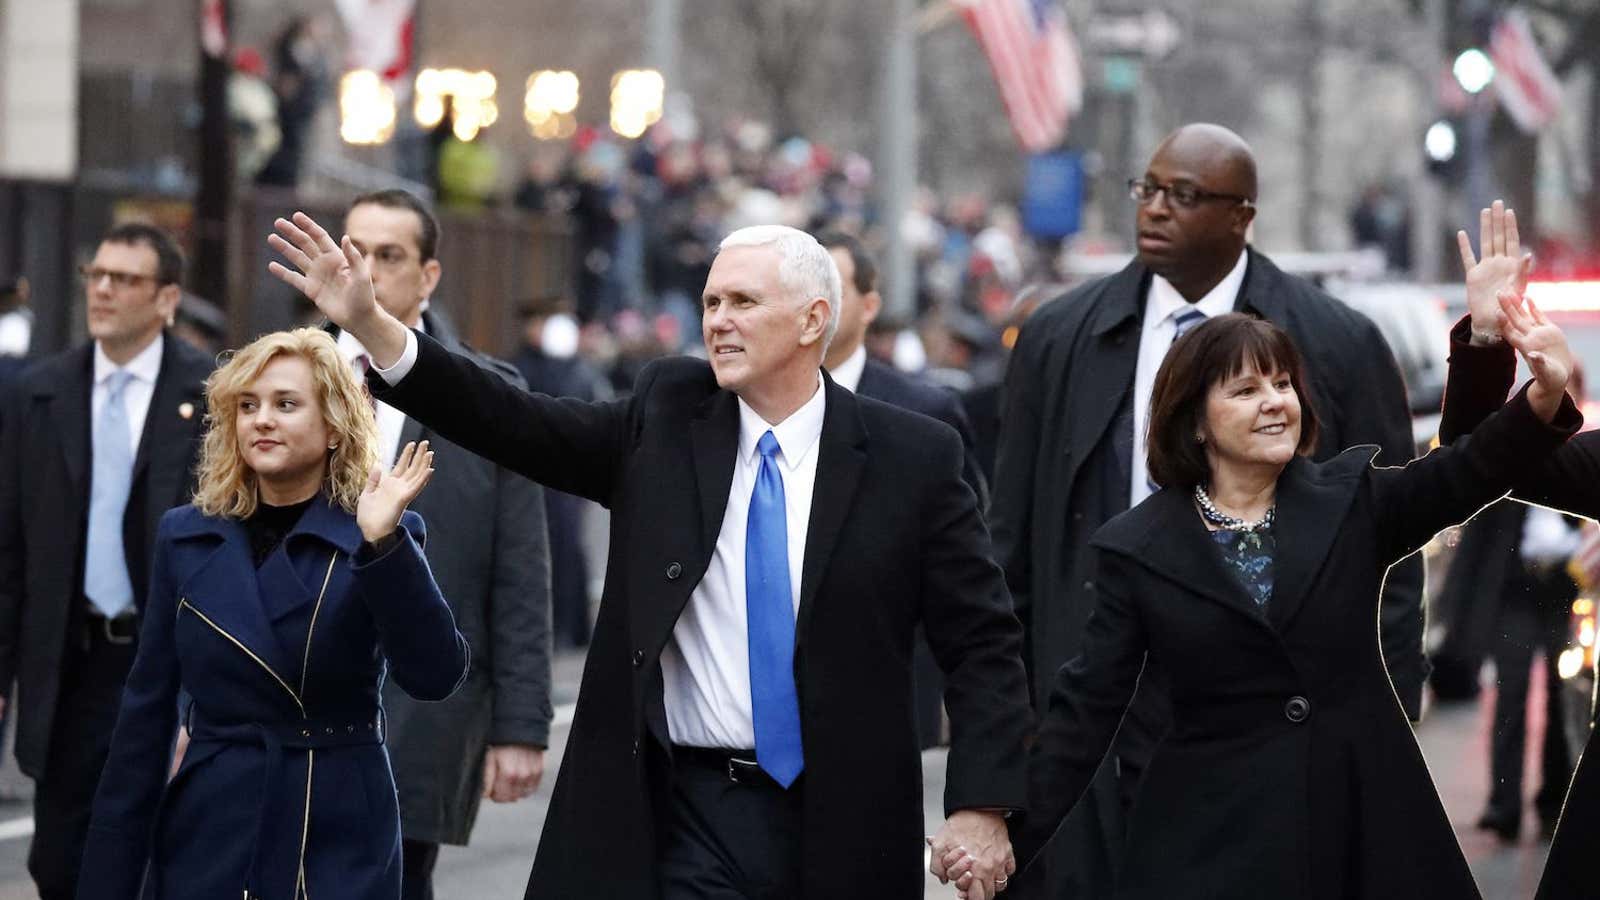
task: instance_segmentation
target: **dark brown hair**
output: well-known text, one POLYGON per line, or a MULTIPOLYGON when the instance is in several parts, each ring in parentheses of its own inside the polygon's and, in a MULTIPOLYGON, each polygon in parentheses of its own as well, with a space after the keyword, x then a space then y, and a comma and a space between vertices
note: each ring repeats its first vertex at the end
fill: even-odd
POLYGON ((440 231, 438 219, 425 203, 417 196, 402 189, 395 188, 375 191, 360 195, 352 201, 346 211, 347 218, 350 211, 362 205, 373 205, 386 208, 412 212, 418 217, 418 246, 421 263, 436 258, 440 231))
POLYGON ((1230 313, 1209 319, 1175 342, 1157 372, 1152 393, 1147 438, 1148 468, 1152 481, 1161 486, 1189 487, 1207 482, 1210 471, 1203 444, 1196 438, 1204 421, 1209 388, 1239 374, 1248 364, 1261 372, 1287 373, 1302 406, 1298 454, 1309 455, 1315 446, 1319 426, 1306 385, 1302 357, 1289 335, 1272 323, 1239 313, 1230 313))

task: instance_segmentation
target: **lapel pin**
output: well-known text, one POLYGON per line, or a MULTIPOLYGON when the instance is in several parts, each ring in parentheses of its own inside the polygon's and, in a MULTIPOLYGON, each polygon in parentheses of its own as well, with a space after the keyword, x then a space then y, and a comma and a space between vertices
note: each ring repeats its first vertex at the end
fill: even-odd
POLYGON ((185 420, 189 420, 193 417, 195 410, 194 404, 187 402, 182 402, 178 408, 178 413, 181 418, 185 420))

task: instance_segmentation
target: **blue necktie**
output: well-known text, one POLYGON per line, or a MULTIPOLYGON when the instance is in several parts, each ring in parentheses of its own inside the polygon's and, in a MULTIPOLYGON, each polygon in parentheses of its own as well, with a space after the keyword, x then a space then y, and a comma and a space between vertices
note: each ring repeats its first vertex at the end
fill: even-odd
POLYGON ((92 447, 93 458, 84 586, 85 595, 104 617, 114 617, 132 604, 134 594, 127 567, 123 539, 123 521, 130 490, 133 460, 131 431, 124 396, 133 375, 119 369, 108 376, 106 400, 94 424, 92 447))
MULTIPOLYGON (((1173 318, 1175 329, 1172 343, 1175 343, 1192 329, 1207 319, 1207 315, 1196 306, 1191 305, 1175 314, 1173 318)), ((1161 488, 1151 478, 1147 472, 1146 483, 1151 493, 1157 492, 1161 488)), ((1168 353, 1172 345, 1169 344, 1168 353)))
POLYGON ((756 755, 761 768, 787 789, 804 769, 799 710, 793 668, 795 625, 789 570, 784 488, 775 456, 781 449, 770 429, 759 440, 760 463, 748 513, 745 567, 749 668, 756 755))

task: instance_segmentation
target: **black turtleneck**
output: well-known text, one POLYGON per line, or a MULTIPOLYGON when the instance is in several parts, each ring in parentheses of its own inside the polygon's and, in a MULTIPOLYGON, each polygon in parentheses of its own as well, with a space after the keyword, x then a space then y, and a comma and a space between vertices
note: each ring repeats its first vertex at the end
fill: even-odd
POLYGON ((255 512, 243 521, 250 543, 255 566, 259 567, 291 531, 317 496, 313 496, 303 501, 285 506, 274 506, 259 500, 255 512))

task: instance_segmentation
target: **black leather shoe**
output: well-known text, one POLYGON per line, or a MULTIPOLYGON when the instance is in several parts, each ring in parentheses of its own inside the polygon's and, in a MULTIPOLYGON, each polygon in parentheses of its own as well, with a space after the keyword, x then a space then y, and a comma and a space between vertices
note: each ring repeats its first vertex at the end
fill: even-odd
POLYGON ((1516 813, 1508 814, 1491 809, 1483 814, 1477 822, 1477 828, 1493 832, 1504 841, 1508 843, 1515 843, 1520 835, 1521 815, 1516 813))

